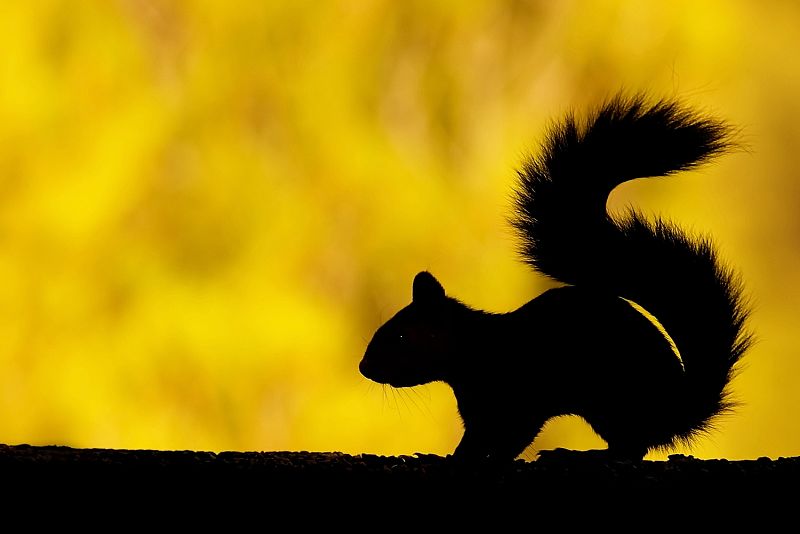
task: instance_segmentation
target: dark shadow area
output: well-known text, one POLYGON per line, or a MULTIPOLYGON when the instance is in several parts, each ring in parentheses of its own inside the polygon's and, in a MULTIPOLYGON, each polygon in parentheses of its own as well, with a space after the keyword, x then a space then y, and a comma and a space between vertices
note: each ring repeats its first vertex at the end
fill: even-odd
POLYGON ((7 524, 16 517, 29 526, 53 522, 59 529, 97 525, 104 531, 139 525, 144 531, 187 530, 231 532, 346 531, 452 531, 509 532, 522 528, 534 531, 571 531, 607 527, 620 531, 645 532, 690 526, 717 532, 755 520, 761 532, 795 519, 796 493, 800 476, 800 458, 761 459, 740 461, 702 460, 676 454, 667 461, 613 461, 590 454, 558 454, 536 460, 475 464, 436 455, 388 456, 326 452, 228 452, 80 449, 56 446, 0 445, 1 507, 7 524))
POLYGON ((469 463, 435 455, 419 454, 408 456, 351 455, 337 452, 221 452, 95 449, 81 449, 59 446, 0 445, 0 467, 5 485, 23 484, 40 492, 83 492, 87 495, 135 489, 145 495, 160 495, 179 491, 205 495, 209 499, 244 495, 303 500, 353 498, 360 502, 402 494, 417 501, 436 495, 440 503, 452 498, 495 499, 501 496, 534 502, 566 499, 578 503, 585 499, 609 498, 641 494, 650 497, 668 494, 685 496, 699 492, 725 497, 793 490, 800 479, 800 458, 741 460, 701 460, 690 456, 674 455, 667 461, 617 461, 587 453, 573 452, 545 456, 534 462, 469 463))

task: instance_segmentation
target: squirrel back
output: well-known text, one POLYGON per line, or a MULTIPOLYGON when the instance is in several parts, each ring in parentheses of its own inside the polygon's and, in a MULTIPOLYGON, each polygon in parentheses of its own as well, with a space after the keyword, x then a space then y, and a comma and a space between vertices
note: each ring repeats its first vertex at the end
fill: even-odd
POLYGON ((359 366, 365 377, 401 388, 441 379, 452 386, 466 431, 455 455, 465 457, 514 457, 533 441, 546 420, 565 413, 582 416, 619 455, 641 458, 647 451, 688 441, 711 428, 716 417, 733 407, 726 388, 752 338, 744 328, 748 315, 738 277, 720 262, 709 238, 692 236, 662 218, 649 221, 635 210, 613 217, 606 210, 607 197, 617 185, 636 178, 665 176, 697 167, 732 148, 732 129, 725 123, 668 100, 651 102, 643 95, 610 98, 582 122, 570 114, 549 129, 539 155, 525 160, 520 171, 511 223, 519 233, 523 261, 566 286, 548 291, 508 314, 493 314, 476 310, 445 294, 440 282, 424 271, 414 278, 412 302, 376 331, 359 366), (631 304, 638 306, 659 321, 669 338, 631 304))

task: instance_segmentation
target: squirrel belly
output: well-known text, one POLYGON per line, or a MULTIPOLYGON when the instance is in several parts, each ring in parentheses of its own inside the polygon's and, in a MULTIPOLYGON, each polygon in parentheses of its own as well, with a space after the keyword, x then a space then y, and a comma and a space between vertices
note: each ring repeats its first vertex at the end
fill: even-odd
POLYGON ((522 163, 510 223, 518 231, 522 259, 539 272, 566 285, 543 293, 514 311, 500 315, 474 309, 447 295, 436 277, 423 271, 414 278, 411 302, 376 331, 359 366, 363 376, 400 388, 441 380, 453 387, 465 433, 454 454, 459 457, 513 459, 532 443, 548 418, 571 413, 583 417, 617 456, 641 459, 648 451, 689 442, 712 428, 715 420, 733 407, 727 387, 752 339, 745 326, 748 315, 738 277, 719 261, 709 238, 692 236, 662 219, 649 220, 635 210, 618 217, 606 212, 607 195, 619 184, 640 177, 666 176, 704 164, 731 148, 731 128, 723 122, 694 112, 673 101, 650 102, 641 96, 612 98, 580 122, 571 114, 551 126, 538 154, 522 163), (667 336, 631 302, 657 319, 667 336))

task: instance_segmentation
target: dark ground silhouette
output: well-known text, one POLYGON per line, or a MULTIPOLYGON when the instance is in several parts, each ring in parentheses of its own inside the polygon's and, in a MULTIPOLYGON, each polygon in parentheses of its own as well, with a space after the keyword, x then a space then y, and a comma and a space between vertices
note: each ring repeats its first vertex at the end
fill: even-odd
POLYGON ((186 481, 209 493, 231 491, 231 487, 213 487, 221 478, 237 482, 259 482, 265 488, 281 488, 286 491, 340 491, 359 486, 372 492, 401 488, 413 492, 521 492, 536 496, 568 490, 575 494, 600 492, 717 490, 723 487, 726 493, 765 491, 790 483, 794 488, 800 480, 800 457, 771 459, 766 457, 752 460, 703 460, 683 455, 673 455, 666 461, 625 461, 603 460, 579 453, 530 461, 519 460, 505 463, 467 464, 448 457, 418 453, 412 456, 351 455, 337 452, 225 452, 100 449, 82 449, 60 446, 0 445, 0 469, 7 483, 13 479, 53 483, 83 480, 102 480, 111 486, 138 479, 178 483, 186 481), (202 479, 208 481, 208 487, 203 487, 202 479))
POLYGON ((420 454, 408 456, 351 455, 335 452, 229 452, 79 449, 60 446, 0 445, 0 508, 7 522, 15 515, 31 524, 44 520, 79 527, 95 524, 103 528, 137 525, 147 528, 174 526, 180 532, 195 524, 204 532, 212 525, 224 525, 224 532, 255 531, 308 531, 313 528, 323 531, 412 530, 451 532, 463 529, 482 532, 565 531, 606 526, 619 531, 648 532, 691 525, 696 532, 706 526, 720 533, 727 524, 738 528, 754 519, 763 533, 794 520, 800 477, 800 458, 759 459, 739 461, 702 460, 676 454, 667 461, 605 461, 591 455, 572 455, 490 464, 466 464, 451 457, 420 454))

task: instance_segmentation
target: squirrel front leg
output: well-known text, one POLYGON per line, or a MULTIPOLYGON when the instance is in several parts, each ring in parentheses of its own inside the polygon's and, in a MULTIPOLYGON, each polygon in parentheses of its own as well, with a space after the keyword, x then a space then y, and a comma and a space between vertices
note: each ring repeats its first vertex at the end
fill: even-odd
POLYGON ((456 459, 468 461, 481 461, 485 460, 502 461, 511 461, 517 458, 534 439, 545 422, 541 422, 530 426, 525 425, 524 429, 518 423, 514 426, 510 425, 490 424, 465 424, 464 434, 453 455, 456 459))
POLYGON ((464 433, 461 440, 452 455, 457 459, 471 461, 489 458, 490 453, 480 432, 472 430, 472 431, 465 427, 464 433))

